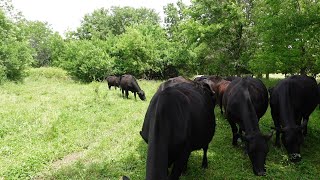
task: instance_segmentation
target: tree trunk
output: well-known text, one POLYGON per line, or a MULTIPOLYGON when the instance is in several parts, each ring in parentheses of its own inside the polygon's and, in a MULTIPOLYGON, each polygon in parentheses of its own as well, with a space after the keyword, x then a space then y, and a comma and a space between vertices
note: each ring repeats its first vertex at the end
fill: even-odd
POLYGON ((266 73, 266 79, 269 80, 269 73, 266 73))

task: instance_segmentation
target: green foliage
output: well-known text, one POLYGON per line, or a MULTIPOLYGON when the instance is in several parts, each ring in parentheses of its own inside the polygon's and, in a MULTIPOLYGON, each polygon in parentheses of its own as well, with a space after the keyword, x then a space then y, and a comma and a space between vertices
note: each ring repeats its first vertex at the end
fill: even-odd
POLYGON ((28 73, 28 77, 32 79, 37 80, 45 78, 51 79, 62 80, 66 80, 70 79, 66 71, 60 68, 52 67, 42 67, 40 68, 33 68, 29 69, 28 73))
POLYGON ((166 50, 169 46, 169 42, 167 41, 165 31, 158 25, 144 24, 146 25, 141 25, 127 28, 126 32, 120 35, 115 45, 114 54, 116 58, 115 64, 116 74, 121 74, 130 73, 135 75, 139 77, 143 76, 153 78, 164 78, 166 69, 170 64, 166 50))
POLYGON ((79 40, 72 40, 65 43, 64 57, 60 62, 60 66, 67 70, 73 76, 82 81, 89 82, 96 80, 103 80, 106 75, 112 73, 113 58, 111 58, 103 47, 98 45, 105 43, 98 40, 97 41, 79 40))
POLYGON ((25 70, 30 63, 32 59, 31 54, 31 50, 27 43, 27 42, 18 39, 17 32, 17 27, 14 23, 7 19, 7 18, 0 8, 0 37, 1 41, 0 46, 0 82, 1 82, 7 79, 10 80, 21 80, 25 74, 25 70))
POLYGON ((125 29, 130 26, 140 24, 152 24, 154 25, 159 24, 159 17, 157 13, 153 10, 144 8, 137 8, 137 9, 130 7, 111 7, 109 10, 102 8, 96 10, 91 14, 85 15, 82 21, 81 25, 76 32, 70 33, 74 38, 85 39, 93 39, 97 38, 98 39, 105 40, 111 35, 119 35, 125 32, 125 29))
POLYGON ((267 0, 269 1, 256 1, 255 18, 256 24, 255 29, 259 36, 258 45, 258 50, 255 55, 255 59, 252 65, 255 69, 255 71, 266 72, 272 72, 295 73, 299 72, 303 74, 308 73, 319 73, 320 69, 314 64, 319 60, 318 42, 319 33, 320 25, 319 27, 320 17, 318 12, 320 4, 316 1, 302 0, 297 0, 293 1, 289 0, 279 1, 267 0), (262 57, 266 65, 266 66, 259 68, 259 62, 262 57))
POLYGON ((33 60, 32 66, 35 67, 40 67, 53 65, 55 62, 53 61, 58 61, 63 51, 63 47, 64 45, 63 40, 59 34, 58 33, 54 33, 50 26, 46 23, 38 21, 23 21, 19 23, 21 30, 22 31, 19 33, 23 33, 23 38, 27 40, 34 51, 33 56, 34 62, 33 60))

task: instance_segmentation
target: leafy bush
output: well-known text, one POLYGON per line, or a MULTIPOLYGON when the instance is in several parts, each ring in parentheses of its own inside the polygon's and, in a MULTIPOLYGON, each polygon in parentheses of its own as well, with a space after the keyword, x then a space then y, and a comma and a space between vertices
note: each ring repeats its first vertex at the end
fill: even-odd
POLYGON ((94 41, 82 40, 73 40, 66 43, 65 51, 63 60, 60 61, 60 66, 67 70, 70 74, 81 81, 90 82, 94 80, 102 80, 107 74, 111 74, 112 72, 113 58, 110 57, 104 48, 94 41))
POLYGON ((69 77, 66 71, 60 68, 54 67, 42 67, 40 68, 33 68, 28 71, 28 75, 33 78, 36 79, 44 77, 45 78, 52 79, 65 80, 69 79, 69 77))
POLYGON ((11 80, 21 80, 25 74, 25 70, 31 62, 32 58, 32 51, 27 42, 21 40, 19 41, 17 37, 17 29, 16 25, 9 21, 0 9, 0 37, 1 41, 0 48, 0 82, 6 80, 6 79, 11 80))

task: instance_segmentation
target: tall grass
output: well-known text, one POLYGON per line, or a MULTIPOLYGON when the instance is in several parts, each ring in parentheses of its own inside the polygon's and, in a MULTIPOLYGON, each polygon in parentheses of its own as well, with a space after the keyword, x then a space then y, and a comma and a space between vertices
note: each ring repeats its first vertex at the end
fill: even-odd
MULTIPOLYGON (((58 69, 44 69, 31 69, 30 76, 22 83, 6 83, 0 86, 0 178, 13 179, 117 179, 124 174, 132 179, 145 179, 145 170, 147 147, 139 134, 147 107, 160 82, 156 81, 137 81, 146 94, 148 101, 135 100, 131 93, 128 100, 122 98, 119 89, 108 90, 105 82, 96 82, 85 84, 72 81, 64 72, 58 69)), ((201 167, 202 151, 193 152, 189 160, 187 173, 180 179, 255 179, 248 156, 244 154, 242 143, 239 147, 233 147, 231 143, 232 135, 229 125, 216 107, 216 118, 217 124, 215 136, 209 146, 208 156, 209 166, 205 171, 201 167)), ((269 142, 270 151, 267 158, 267 176, 261 179, 317 179, 320 175, 320 112, 318 108, 312 115, 310 119, 308 135, 302 149, 302 161, 296 164, 290 163, 283 147, 278 149, 273 146, 274 138, 269 142)), ((270 128, 273 124, 269 110, 261 120, 260 127, 264 133, 270 132, 270 128)), ((277 83, 263 80, 266 84, 271 85, 277 83)))

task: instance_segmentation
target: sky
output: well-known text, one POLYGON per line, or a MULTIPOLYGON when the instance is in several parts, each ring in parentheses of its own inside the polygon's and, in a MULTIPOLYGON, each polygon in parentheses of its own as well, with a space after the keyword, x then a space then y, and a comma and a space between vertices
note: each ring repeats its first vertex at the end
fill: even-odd
MULTIPOLYGON (((96 9, 103 7, 105 8, 109 8, 112 6, 129 6, 137 8, 144 7, 154 9, 163 19, 163 6, 169 3, 176 3, 178 0, 12 0, 13 6, 25 16, 27 20, 37 20, 47 22, 49 23, 54 31, 58 31, 62 36, 66 30, 76 30, 76 28, 80 26, 81 21, 85 14, 92 13, 96 9)), ((190 0, 183 0, 183 3, 190 4, 190 0)))

